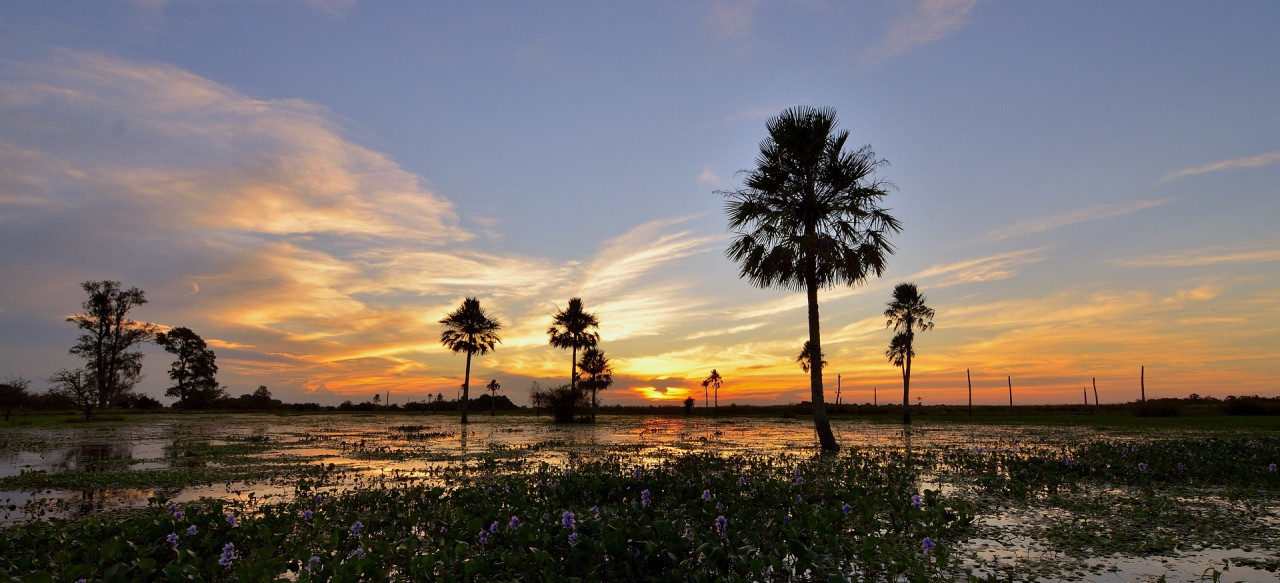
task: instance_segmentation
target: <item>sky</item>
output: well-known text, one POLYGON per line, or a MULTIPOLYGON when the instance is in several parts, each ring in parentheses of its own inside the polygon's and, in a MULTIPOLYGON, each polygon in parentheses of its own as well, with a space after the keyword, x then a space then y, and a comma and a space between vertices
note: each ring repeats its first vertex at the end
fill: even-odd
MULTIPOLYGON (((79 332, 65 318, 81 310, 83 280, 116 280, 147 293, 136 319, 196 331, 216 352, 220 380, 233 397, 266 385, 281 400, 332 404, 390 393, 393 402, 459 394, 466 359, 441 346, 439 320, 471 296, 502 323, 502 344, 472 362, 473 386, 497 379, 510 399, 524 405, 533 381, 545 387, 568 383, 570 355, 547 344, 552 314, 576 296, 600 318, 601 347, 613 361, 615 384, 602 394, 604 404, 678 403, 691 394, 703 405, 701 382, 714 368, 724 377, 718 403, 789 403, 808 398, 808 377, 794 361, 808 335, 803 293, 752 287, 723 252, 729 243, 723 197, 755 163, 768 119, 793 106, 832 107, 855 147, 868 145, 888 163, 875 176, 895 185, 883 205, 904 224, 883 277, 819 293, 828 402, 901 402, 902 378, 883 354, 892 335, 882 314, 894 284, 914 281, 936 311, 935 328, 917 336, 911 396, 925 404, 966 403, 969 375, 976 404, 1023 403, 1077 403, 1095 380, 1103 403, 1158 397, 1280 395, 1280 38, 1280 2, 1023 2, 968 0, 837 2, 810 0, 438 3, 388 0, 85 0, 4 3, 0 22, 0 379, 28 379, 38 391, 56 370, 82 364, 68 352, 79 332)), ((165 401, 170 354, 148 345, 139 391, 165 401)))

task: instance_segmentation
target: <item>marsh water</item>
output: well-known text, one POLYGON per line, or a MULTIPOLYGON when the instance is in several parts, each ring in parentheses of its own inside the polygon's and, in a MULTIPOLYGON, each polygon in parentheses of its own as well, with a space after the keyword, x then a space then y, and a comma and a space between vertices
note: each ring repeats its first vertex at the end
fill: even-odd
MULTIPOLYGON (((807 419, 696 416, 690 418, 601 415, 597 424, 554 425, 545 417, 472 415, 472 423, 463 426, 454 415, 420 413, 149 415, 118 422, 0 429, 0 479, 28 472, 56 473, 137 470, 174 470, 219 464, 216 460, 188 456, 190 446, 256 445, 244 455, 263 464, 318 465, 344 470, 346 482, 335 487, 359 487, 363 479, 437 480, 442 469, 475 463, 479 460, 506 459, 562 465, 593 455, 625 454, 638 463, 655 463, 679 454, 704 452, 722 455, 809 456, 819 453, 811 421, 807 419)), ((1141 441, 1155 436, 1132 430, 1077 426, 932 424, 925 420, 909 428, 896 424, 847 419, 832 422, 839 442, 847 447, 899 449, 927 456, 952 448, 1056 455, 1075 444, 1097 439, 1141 441)), ((164 489, 93 488, 0 491, 0 525, 53 516, 74 517, 146 505, 154 495, 182 503, 203 497, 283 499, 294 494, 288 481, 260 479, 208 483, 164 489)), ((1173 557, 1109 556, 1057 567, 1053 579, 1127 581, 1156 579, 1195 580, 1223 564, 1223 559, 1277 561, 1275 546, 1261 540, 1258 548, 1192 548, 1173 557)), ((980 515, 980 533, 968 542, 965 554, 972 565, 1027 564, 1031 570, 1057 559, 1056 552, 1024 533, 1037 524, 1064 519, 1044 510, 1002 507, 980 515)), ((1278 576, 1265 570, 1233 565, 1223 581, 1276 581, 1278 576)), ((942 476, 923 476, 921 487, 963 494, 965 485, 942 476)), ((1280 525, 1280 514, 1272 503, 1265 518, 1280 525)))

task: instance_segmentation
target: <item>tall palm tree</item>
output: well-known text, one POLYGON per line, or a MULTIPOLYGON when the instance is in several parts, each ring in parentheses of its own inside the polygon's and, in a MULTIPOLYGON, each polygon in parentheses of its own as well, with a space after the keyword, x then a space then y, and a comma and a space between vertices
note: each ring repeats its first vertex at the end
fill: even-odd
POLYGON ((491 393, 491 416, 496 416, 496 394, 501 388, 501 384, 495 379, 491 379, 486 387, 491 393))
POLYGON ((484 312, 477 298, 466 298, 457 310, 450 313, 439 322, 444 326, 440 342, 454 353, 466 353, 467 357, 461 400, 459 406, 462 424, 468 423, 467 406, 469 395, 469 378, 473 354, 485 354, 496 347, 501 340, 497 333, 501 328, 501 324, 484 312))
MULTIPOLYGON (((892 185, 871 175, 886 162, 877 158, 869 146, 847 151, 848 131, 836 130, 836 115, 833 109, 796 106, 767 121, 768 136, 761 144, 756 168, 746 173, 743 188, 719 193, 727 197, 728 227, 737 235, 725 254, 740 265, 740 275, 760 288, 779 287, 805 291, 807 297, 809 341, 814 353, 821 354, 818 290, 828 287, 863 284, 871 275, 880 276, 893 249, 886 236, 901 231, 900 222, 877 205, 892 185)), ((839 450, 825 411, 821 367, 809 368, 815 427, 823 451, 839 450)))
POLYGON ((592 395, 591 404, 592 408, 591 415, 592 422, 595 422, 595 417, 597 405, 597 392, 608 388, 613 383, 612 374, 613 370, 609 359, 605 356, 604 352, 593 346, 587 348, 578 364, 579 369, 584 377, 580 384, 586 390, 590 390, 592 395))
POLYGON ((718 389, 722 387, 723 379, 716 369, 712 369, 710 376, 701 383, 704 389, 704 398, 708 388, 714 389, 715 393, 715 406, 718 415, 718 389))
POLYGON ((591 330, 598 327, 599 321, 595 314, 586 312, 583 308, 582 298, 571 298, 567 307, 553 315, 553 324, 548 330, 551 345, 557 348, 572 350, 571 363, 571 391, 576 393, 577 365, 577 349, 593 347, 599 343, 599 333, 591 330))
MULTIPOLYGON (((801 351, 796 360, 803 372, 807 373, 811 372, 812 361, 810 353, 810 349, 811 345, 809 341, 806 341, 803 346, 801 351)), ((824 368, 829 364, 825 359, 823 354, 819 359, 820 366, 824 368)))
POLYGON ((893 363, 903 369, 904 396, 903 407, 903 424, 910 424, 909 393, 909 384, 912 360, 915 354, 913 349, 915 332, 931 330, 934 325, 932 320, 936 312, 926 304, 926 299, 914 283, 905 282, 895 286, 891 299, 887 304, 884 314, 887 319, 886 327, 892 326, 897 333, 892 340, 886 354, 893 363))

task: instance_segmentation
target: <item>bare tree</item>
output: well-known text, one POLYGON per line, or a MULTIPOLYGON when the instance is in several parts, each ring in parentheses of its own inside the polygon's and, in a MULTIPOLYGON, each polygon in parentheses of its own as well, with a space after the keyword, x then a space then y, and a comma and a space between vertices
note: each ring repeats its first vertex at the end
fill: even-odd
POLYGON ((86 281, 81 284, 88 297, 82 306, 86 313, 70 316, 68 320, 84 331, 70 350, 71 354, 81 357, 86 361, 84 373, 93 384, 93 406, 86 410, 87 414, 94 408, 107 407, 123 398, 141 378, 143 352, 132 350, 138 345, 154 338, 156 327, 152 324, 128 319, 128 312, 147 302, 144 292, 135 287, 123 290, 118 281, 86 281))

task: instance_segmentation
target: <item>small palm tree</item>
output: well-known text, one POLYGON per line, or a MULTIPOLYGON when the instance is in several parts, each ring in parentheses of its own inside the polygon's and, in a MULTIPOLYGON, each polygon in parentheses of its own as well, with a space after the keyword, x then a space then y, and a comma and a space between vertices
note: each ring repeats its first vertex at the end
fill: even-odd
POLYGON ((914 283, 906 282, 895 286, 891 299, 887 304, 884 314, 887 319, 886 327, 893 326, 896 333, 885 355, 897 366, 902 367, 904 388, 903 417, 903 424, 910 424, 909 388, 912 360, 915 354, 913 349, 915 332, 931 330, 934 325, 932 320, 936 312, 926 304, 926 299, 914 283))
POLYGON ((595 314, 589 313, 584 310, 581 298, 571 298, 566 308, 557 312, 553 317, 553 324, 548 330, 551 345, 557 348, 572 350, 571 365, 570 387, 571 391, 577 392, 576 380, 577 376, 577 351, 581 348, 587 348, 595 346, 600 340, 599 333, 591 330, 599 327, 599 321, 595 314))
POLYGON ((718 389, 722 387, 723 379, 716 369, 712 369, 710 376, 701 383, 704 389, 704 399, 708 388, 714 389, 715 393, 715 407, 718 415, 718 389))
POLYGON ((492 379, 485 387, 491 392, 491 416, 496 416, 496 392, 501 389, 501 385, 496 379, 492 379))
MULTIPOLYGON (((801 351, 796 360, 803 372, 809 373, 811 370, 810 342, 806 341, 803 346, 801 351)), ((825 369, 828 363, 825 359, 823 354, 820 358, 820 366, 825 369)))
POLYGON ((461 423, 468 424, 467 407, 469 396, 469 378, 473 354, 485 354, 496 347, 501 340, 497 333, 501 328, 501 324, 487 315, 476 298, 465 298, 460 307, 439 322, 444 326, 440 342, 454 353, 466 353, 467 359, 461 398, 459 407, 461 414, 461 423))
POLYGON ((594 423, 597 405, 597 392, 608 388, 613 383, 611 363, 604 352, 593 346, 586 349, 578 364, 578 368, 584 377, 579 384, 582 388, 591 392, 591 418, 594 423))
MULTIPOLYGON (((813 352, 821 354, 818 290, 839 285, 862 285, 871 275, 880 276, 893 249, 886 236, 901 231, 900 222, 877 205, 891 185, 870 176, 884 163, 868 146, 847 152, 848 131, 837 131, 835 110, 796 106, 767 121, 768 136, 761 144, 756 169, 747 172, 742 189, 719 193, 727 197, 728 228, 737 234, 725 255, 740 263, 740 276, 761 288, 779 287, 806 291, 809 337, 813 352)), ((822 367, 810 367, 810 384, 814 421, 822 451, 839 450, 827 418, 823 396, 822 367)))

